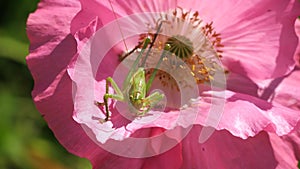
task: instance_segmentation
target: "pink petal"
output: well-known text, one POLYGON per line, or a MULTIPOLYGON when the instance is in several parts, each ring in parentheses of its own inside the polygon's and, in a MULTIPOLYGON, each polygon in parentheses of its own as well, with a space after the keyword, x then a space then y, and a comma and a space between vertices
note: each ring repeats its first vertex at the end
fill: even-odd
POLYGON ((95 143, 93 143, 82 129, 81 126, 72 119, 73 110, 72 91, 72 83, 66 71, 68 65, 76 52, 76 41, 70 34, 70 27, 69 27, 71 20, 79 9, 79 4, 73 1, 44 1, 39 4, 39 8, 35 13, 30 15, 27 24, 27 32, 31 43, 30 50, 30 54, 27 58, 27 63, 35 81, 35 85, 32 94, 37 108, 45 119, 59 141, 70 152, 82 157, 91 157, 89 154, 97 149, 101 152, 102 150, 97 147, 95 143))
POLYGON ((182 143, 183 145, 183 168, 216 168, 220 169, 237 168, 249 169, 256 168, 276 168, 277 162, 273 154, 273 150, 270 144, 268 136, 266 133, 262 132, 256 135, 255 137, 244 140, 240 138, 232 136, 230 133, 224 130, 220 131, 215 131, 208 141, 202 144, 195 142, 198 138, 202 128, 201 126, 194 126, 189 135, 186 137, 182 143))
MULTIPOLYGON (((225 129, 231 133, 235 136, 243 138, 247 138, 250 136, 254 136, 260 132, 265 131, 275 133, 280 136, 290 133, 299 122, 300 118, 300 111, 294 111, 290 109, 275 103, 273 105, 263 100, 251 96, 238 93, 233 93, 226 90, 226 103, 221 118, 219 118, 217 112, 211 112, 212 118, 214 122, 220 119, 220 122, 218 123, 217 130, 225 129)), ((196 123, 205 125, 210 123, 207 123, 206 118, 211 117, 202 111, 198 117, 196 123)), ((221 102, 221 99, 215 103, 221 102)), ((208 98, 207 97, 208 101, 212 98, 208 98)), ((212 107, 215 105, 211 105, 212 107)))
POLYGON ((118 18, 122 17, 136 13, 149 12, 159 12, 168 10, 168 9, 176 7, 176 1, 173 0, 159 1, 133 0, 131 1, 113 0, 109 0, 112 4, 113 8, 113 11, 109 1, 102 1, 86 0, 81 0, 80 2, 82 6, 82 8, 74 20, 72 24, 74 23, 74 27, 72 28, 72 32, 78 30, 78 28, 82 27, 87 26, 87 23, 90 23, 93 18, 94 20, 95 16, 98 16, 101 20, 102 24, 104 25, 114 20, 115 20, 114 12, 116 13, 117 17, 118 18))
POLYGON ((299 132, 300 128, 299 125, 298 125, 295 130, 291 133, 287 135, 282 137, 283 141, 284 139, 285 144, 290 145, 290 147, 292 147, 295 157, 296 155, 297 160, 299 160, 300 162, 300 130, 299 132))
POLYGON ((300 94, 299 96, 300 90, 299 86, 300 76, 300 70, 298 69, 296 69, 289 75, 284 78, 283 79, 279 85, 274 89, 272 90, 275 90, 273 95, 272 98, 273 101, 281 104, 288 107, 299 111, 300 109, 300 94))
POLYGON ((295 18, 300 15, 300 6, 299 2, 292 0, 291 1, 281 0, 277 0, 275 4, 273 0, 262 1, 258 0, 245 2, 240 0, 224 1, 219 0, 219 1, 208 2, 204 1, 191 1, 191 3, 187 3, 184 1, 180 1, 179 5, 188 9, 192 6, 194 10, 199 11, 199 16, 207 23, 213 22, 213 25, 217 33, 221 33, 222 41, 225 46, 223 49, 224 63, 228 68, 230 72, 241 74, 242 76, 246 76, 253 80, 259 80, 273 77, 277 77, 286 74, 292 70, 294 64, 293 57, 297 41, 293 27, 295 18), (237 62, 240 66, 236 67, 237 62), (217 12, 210 12, 212 11, 219 11, 217 12))
MULTIPOLYGON (((279 137, 275 134, 269 133, 270 140, 273 148, 274 154, 279 164, 278 163, 277 169, 295 168, 295 169, 299 168, 297 166, 298 162, 296 158, 295 157, 294 153, 298 153, 299 155, 299 149, 293 149, 293 147, 281 138, 279 137)), ((299 134, 297 138, 299 141, 299 134)), ((299 161, 299 156, 298 159, 299 161)))
MULTIPOLYGON (((300 112, 300 103, 299 105, 300 99, 300 95, 299 97, 300 90, 298 86, 300 79, 300 70, 296 68, 290 75, 285 77, 278 86, 276 86, 274 94, 272 97, 272 101, 276 103, 279 103, 285 106, 300 112)), ((294 131, 287 135, 282 137, 283 142, 293 148, 297 160, 300 160, 300 137, 299 124, 295 127, 294 131)))
MULTIPOLYGON (((256 97, 258 97, 258 85, 250 79, 246 77, 239 74, 233 73, 229 73, 227 77, 227 89, 234 92, 247 94, 256 97)), ((235 65, 238 66, 238 65, 239 64, 235 65)))
POLYGON ((296 62, 297 66, 300 66, 300 19, 298 18, 295 23, 295 30, 298 37, 298 44, 295 54, 294 58, 296 62))
MULTIPOLYGON (((103 26, 103 23, 100 21, 98 21, 98 18, 96 14, 100 14, 104 15, 112 20, 114 16, 108 13, 108 9, 92 0, 87 0, 85 1, 80 1, 81 7, 81 9, 74 17, 71 23, 71 32, 72 34, 76 34, 79 30, 86 27, 92 23, 93 22, 97 22, 96 27, 96 29, 98 29, 103 26)), ((85 35, 88 37, 90 37, 90 35, 85 35)))
MULTIPOLYGON (((266 83, 262 89, 262 98, 271 102, 275 104, 280 104, 288 108, 293 109, 299 113, 300 113, 300 103, 299 105, 300 98, 299 94, 300 92, 298 87, 297 87, 300 80, 300 72, 298 67, 289 74, 283 77, 275 79, 271 81, 266 82, 266 83)), ((287 135, 280 137, 270 134, 273 139, 271 139, 275 152, 276 158, 280 161, 284 161, 293 160, 295 161, 294 153, 298 161, 300 158, 300 145, 299 124, 295 127, 292 132, 287 135), (281 155, 285 153, 287 155, 281 155)), ((285 166, 281 168, 289 168, 285 166)), ((288 164, 293 164, 289 162, 288 164)))
POLYGON ((52 93, 50 86, 51 83, 56 79, 58 74, 65 70, 65 69, 76 52, 76 43, 73 37, 69 35, 70 29, 69 25, 72 18, 79 9, 78 3, 63 3, 54 1, 46 2, 48 1, 39 3, 39 8, 35 13, 30 15, 27 24, 27 32, 29 39, 31 43, 30 48, 30 53, 27 58, 27 63, 31 71, 36 84, 33 92, 33 96, 35 97, 44 93, 45 96, 40 97, 46 97, 52 93), (54 8, 58 11, 54 13, 52 8, 54 8), (65 53, 67 48, 68 53, 65 53), (53 55, 53 58, 48 56, 53 55), (52 18, 50 19, 44 19, 46 18, 52 18))

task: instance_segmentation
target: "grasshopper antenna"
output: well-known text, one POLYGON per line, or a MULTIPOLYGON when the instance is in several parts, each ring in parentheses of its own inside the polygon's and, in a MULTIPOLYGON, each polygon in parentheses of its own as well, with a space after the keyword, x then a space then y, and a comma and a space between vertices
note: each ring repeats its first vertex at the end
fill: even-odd
MULTIPOLYGON (((145 67, 144 66, 152 48, 153 47, 157 37, 162 25, 162 22, 161 22, 158 27, 157 32, 156 32, 152 41, 150 44, 149 50, 148 48, 146 55, 145 56, 145 57, 142 62, 141 67, 145 67)), ((120 61, 122 61, 128 56, 132 54, 132 53, 143 45, 143 42, 139 42, 139 44, 134 48, 123 56, 121 56, 120 59, 119 57, 120 61)))
POLYGON ((111 8, 112 10, 116 21, 120 32, 121 34, 123 43, 125 47, 126 51, 128 51, 128 48, 125 41, 124 35, 121 29, 117 16, 112 4, 111 0, 108 0, 111 8))
POLYGON ((145 57, 142 62, 141 66, 144 67, 145 64, 149 54, 150 54, 150 52, 152 48, 159 33, 161 29, 162 25, 163 22, 161 22, 158 27, 153 39, 147 52, 145 57))

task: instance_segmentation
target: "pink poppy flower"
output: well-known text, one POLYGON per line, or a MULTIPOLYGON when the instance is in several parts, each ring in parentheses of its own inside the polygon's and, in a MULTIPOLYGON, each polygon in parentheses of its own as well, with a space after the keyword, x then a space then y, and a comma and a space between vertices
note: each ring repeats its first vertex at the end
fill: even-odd
MULTIPOLYGON (((293 55, 297 44, 297 38, 295 34, 293 24, 300 10, 299 1, 276 0, 256 0, 249 2, 235 0, 229 1, 149 1, 136 0, 130 1, 112 1, 115 16, 108 1, 83 0, 79 2, 69 1, 45 0, 40 3, 36 12, 29 17, 27 30, 31 45, 27 62, 35 81, 35 86, 32 94, 37 107, 62 145, 72 153, 89 159, 95 168, 284 168, 288 166, 296 169, 297 161, 284 156, 279 159, 274 152, 278 146, 274 146, 270 135, 283 136, 293 132, 300 119, 300 113, 276 102, 271 103, 263 99, 258 91, 258 84, 267 79, 281 77, 290 73, 294 67, 293 55), (188 86, 196 87, 196 98, 184 98, 180 108, 174 107, 166 112, 149 110, 149 115, 128 120, 118 113, 118 102, 110 101, 111 120, 104 123, 98 121, 106 116, 94 102, 101 100, 105 92, 105 77, 114 75, 117 69, 120 79, 124 78, 126 65, 121 64, 117 56, 126 50, 119 38, 124 36, 128 48, 132 48, 139 43, 138 38, 145 34, 145 27, 153 35, 160 16, 169 16, 165 22, 176 25, 176 29, 170 29, 167 24, 162 26, 162 32, 170 38, 177 35, 199 45, 186 54, 182 64, 191 69, 193 77, 198 81, 185 81, 185 74, 174 72, 188 86), (193 66, 198 73, 204 65, 206 71, 222 68, 222 63, 228 71, 226 90, 211 91, 214 87, 198 91, 198 85, 202 87, 219 80, 201 73, 196 75, 193 66), (195 56, 203 60, 207 55, 205 64, 200 64, 195 56), (221 58, 221 62, 210 59, 211 55, 221 58), (117 16, 120 23, 114 22, 117 16), (190 40, 196 37, 201 40, 190 40), (117 25, 121 26, 122 34, 117 25), (216 131, 212 133, 214 127, 216 131)), ((178 105, 180 94, 172 80, 167 80, 162 74, 156 78, 154 87, 166 88, 165 95, 169 102, 167 106, 178 105)), ((157 43, 174 42, 159 35, 157 43)), ((146 61, 151 66, 151 62, 157 63, 153 57, 146 61)), ((194 90, 188 90, 182 94, 192 95, 194 90)), ((172 69, 165 64, 167 70, 172 69)), ((292 152, 285 153, 292 156, 292 152)), ((190 46, 184 46, 185 50, 190 46)))

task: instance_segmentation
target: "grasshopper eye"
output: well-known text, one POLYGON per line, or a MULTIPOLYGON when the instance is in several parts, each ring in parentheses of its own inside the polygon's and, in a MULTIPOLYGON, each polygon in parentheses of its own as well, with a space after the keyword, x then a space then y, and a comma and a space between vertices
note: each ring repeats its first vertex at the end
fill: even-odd
POLYGON ((170 43, 169 45, 168 42, 165 46, 164 50, 169 51, 171 48, 172 47, 170 43))

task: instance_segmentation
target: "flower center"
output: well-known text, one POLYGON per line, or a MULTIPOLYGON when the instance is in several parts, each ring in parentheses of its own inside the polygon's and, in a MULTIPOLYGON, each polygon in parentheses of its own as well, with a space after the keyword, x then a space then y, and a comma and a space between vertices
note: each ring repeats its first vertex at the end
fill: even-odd
POLYGON ((184 36, 180 35, 176 35, 171 37, 165 42, 168 44, 170 44, 171 47, 169 51, 177 56, 182 59, 184 58, 188 58, 192 56, 194 50, 193 45, 193 44, 189 39, 184 36))
MULTIPOLYGON (((163 60, 162 65, 169 70, 172 71, 180 72, 179 69, 190 69, 190 73, 198 84, 205 83, 210 83, 211 80, 215 80, 213 77, 217 70, 222 70, 218 60, 221 58, 223 44, 221 44, 221 35, 216 32, 213 27, 213 22, 205 24, 199 17, 199 12, 184 11, 185 10, 179 7, 173 11, 161 15, 161 18, 152 18, 157 21, 154 27, 149 26, 149 34, 140 34, 140 45, 142 41, 146 36, 152 36, 154 38, 158 23, 163 22, 162 28, 152 47, 160 50, 164 48, 165 44, 168 44, 172 47, 168 50, 173 56, 163 60)), ((177 83, 172 76, 170 76, 167 72, 158 70, 158 72, 156 76, 163 86, 169 87, 172 89, 178 89, 177 83)), ((152 66, 149 67, 155 67, 159 59, 159 55, 150 54, 145 63, 152 66)), ((146 77, 149 77, 152 73, 154 69, 151 69, 146 71, 146 77)), ((183 76, 181 82, 186 84, 188 86, 190 82, 185 81, 183 76)), ((136 48, 141 48, 138 44, 136 48)), ((146 23, 148 25, 152 24, 146 23)))

